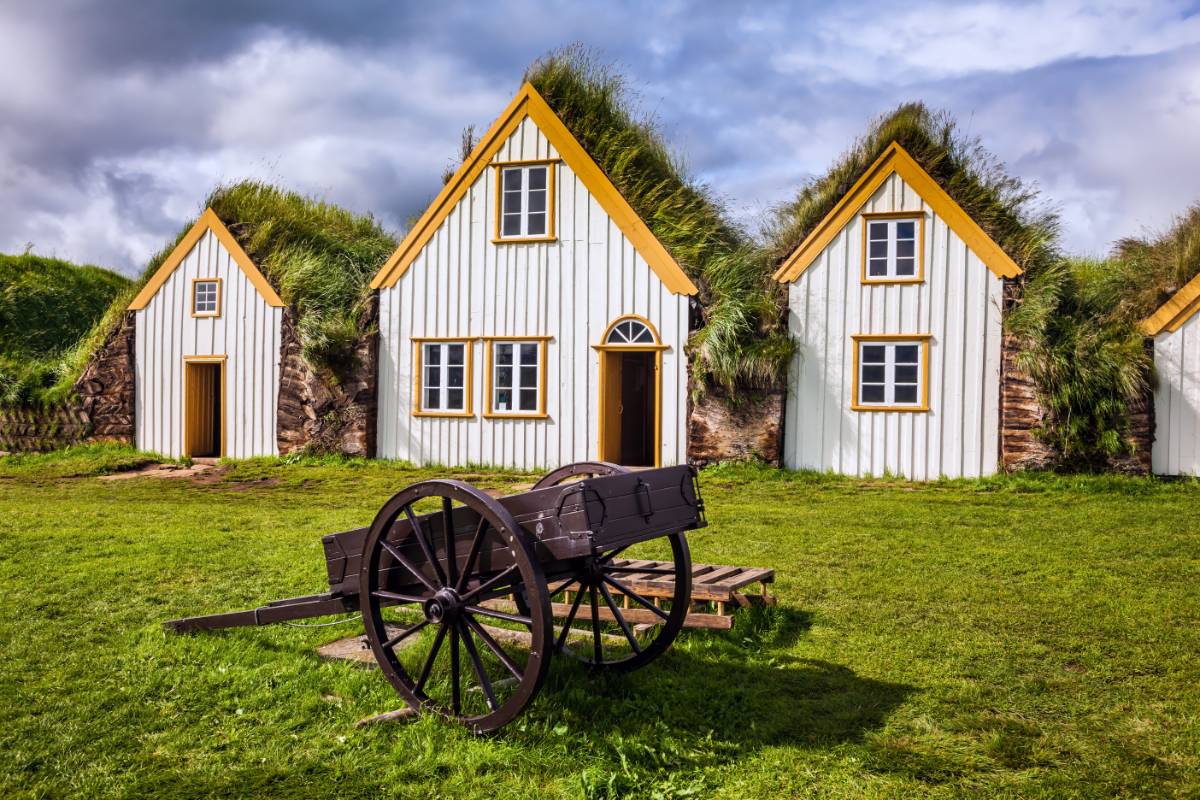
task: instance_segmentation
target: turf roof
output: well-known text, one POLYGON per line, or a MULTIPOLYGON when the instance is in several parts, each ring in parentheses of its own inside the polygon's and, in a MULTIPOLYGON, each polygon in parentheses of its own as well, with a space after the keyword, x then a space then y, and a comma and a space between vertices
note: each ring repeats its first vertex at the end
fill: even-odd
MULTIPOLYGON (((634 101, 621 75, 582 48, 572 47, 554 52, 533 64, 525 75, 697 286, 702 327, 692 335, 689 346, 694 376, 732 388, 775 386, 783 381, 793 345, 781 325, 782 293, 772 282, 765 254, 741 227, 732 222, 712 190, 689 177, 685 166, 669 148, 654 121, 634 111, 634 101)), ((692 387, 701 391, 706 380, 695 380, 692 387)))

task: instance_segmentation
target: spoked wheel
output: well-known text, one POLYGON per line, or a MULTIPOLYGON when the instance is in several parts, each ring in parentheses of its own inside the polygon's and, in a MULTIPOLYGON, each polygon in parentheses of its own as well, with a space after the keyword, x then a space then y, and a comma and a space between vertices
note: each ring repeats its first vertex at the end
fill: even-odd
MULTIPOLYGON (((667 536, 672 549, 672 563, 666 567, 637 568, 623 565, 622 548, 585 560, 580 573, 552 586, 552 602, 566 605, 572 596, 564 625, 556 628, 555 649, 596 668, 626 671, 638 668, 662 654, 673 642, 682 628, 689 608, 691 589, 691 566, 690 553, 683 533, 667 536), (674 581, 674 591, 665 608, 640 592, 634 584, 634 575, 640 580, 674 581)), ((534 485, 534 490, 562 484, 578 477, 596 477, 630 472, 627 468, 610 462, 596 461, 570 464, 550 472, 534 485)))
POLYGON ((577 478, 597 477, 602 476, 628 473, 630 469, 614 463, 603 461, 585 461, 565 465, 548 473, 533 485, 532 490, 537 490, 560 485, 577 478))
POLYGON ((412 485, 394 496, 378 514, 365 541, 360 579, 360 600, 367 637, 383 673, 410 706, 456 719, 478 734, 494 731, 515 718, 537 695, 549 666, 552 625, 544 575, 525 534, 501 504, 468 484, 447 480, 431 480, 412 485), (490 601, 518 594, 525 599, 521 610, 513 614, 484 606, 490 601))
POLYGON ((672 549, 672 563, 664 567, 639 567, 623 565, 622 548, 586 560, 582 572, 551 588, 551 601, 563 604, 570 593, 574 596, 563 624, 556 627, 554 647, 594 668, 629 671, 645 665, 663 653, 673 642, 682 628, 690 605, 691 583, 691 559, 685 535, 673 534, 667 537, 672 549), (664 581, 674 579, 674 590, 665 607, 643 593, 636 584, 644 580, 664 581))

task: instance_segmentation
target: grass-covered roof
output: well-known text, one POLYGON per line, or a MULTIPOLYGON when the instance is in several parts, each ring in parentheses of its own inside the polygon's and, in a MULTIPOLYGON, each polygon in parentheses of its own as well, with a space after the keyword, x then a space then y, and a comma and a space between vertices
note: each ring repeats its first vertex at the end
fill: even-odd
POLYGON ((558 51, 534 63, 525 75, 697 286, 704 326, 692 336, 690 347, 695 376, 730 387, 771 385, 782 381, 793 346, 780 324, 782 292, 772 283, 765 256, 741 227, 732 222, 711 190, 690 177, 681 160, 671 151, 653 120, 638 113, 622 76, 578 46, 558 51))
MULTIPOLYGON (((285 301, 297 314, 297 326, 305 357, 312 365, 337 372, 350 358, 360 336, 368 332, 369 321, 363 313, 370 296, 369 281, 396 246, 396 240, 370 215, 357 214, 320 200, 253 180, 218 187, 204 202, 212 208, 285 301)), ((173 239, 149 261, 138 280, 128 283, 108 304, 102 316, 58 358, 52 370, 8 388, 0 401, 10 404, 55 402, 66 398, 91 357, 118 326, 129 303, 196 221, 190 219, 173 239)))
POLYGON ((109 305, 132 284, 128 278, 97 266, 73 264, 62 260, 25 253, 20 255, 0 255, 0 404, 19 403, 42 387, 52 385, 58 378, 64 356, 97 321, 109 305))
POLYGON ((1057 241, 1059 226, 1057 214, 1038 203, 1038 189, 1010 175, 983 147, 978 139, 964 135, 949 114, 932 110, 922 103, 906 103, 872 121, 866 133, 852 144, 826 173, 807 182, 793 200, 782 205, 765 227, 765 237, 772 263, 778 263, 788 256, 833 208, 892 142, 898 142, 983 230, 1027 273, 1036 273, 1059 258, 1057 241))

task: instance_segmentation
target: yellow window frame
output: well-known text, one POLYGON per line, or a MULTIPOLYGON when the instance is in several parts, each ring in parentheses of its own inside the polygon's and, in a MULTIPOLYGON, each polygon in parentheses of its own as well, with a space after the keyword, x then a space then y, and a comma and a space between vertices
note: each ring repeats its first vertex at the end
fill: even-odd
POLYGON ((861 283, 867 285, 889 285, 920 284, 925 282, 925 231, 927 214, 922 210, 888 212, 866 213, 861 214, 861 283), (910 220, 919 222, 915 245, 917 268, 915 275, 910 277, 895 277, 873 278, 868 275, 868 230, 872 221, 910 220))
POLYGON ((414 348, 414 394, 411 414, 415 417, 450 418, 471 418, 475 416, 473 409, 474 343, 479 337, 411 337, 414 348), (424 345, 433 343, 464 344, 464 357, 464 409, 460 411, 428 410, 423 409, 424 345))
POLYGON ((492 244, 544 243, 557 241, 556 228, 556 185, 557 165, 561 159, 536 159, 493 163, 494 203, 492 244), (520 168, 547 165, 547 224, 545 236, 505 236, 501 235, 502 189, 502 179, 504 170, 510 168, 520 168))

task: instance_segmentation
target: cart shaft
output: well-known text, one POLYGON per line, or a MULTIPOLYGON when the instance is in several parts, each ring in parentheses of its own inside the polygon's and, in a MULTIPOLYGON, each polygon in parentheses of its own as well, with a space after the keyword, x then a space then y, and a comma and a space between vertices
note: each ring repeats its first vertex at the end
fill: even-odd
POLYGON ((164 623, 164 628, 177 633, 188 633, 197 631, 266 625, 293 620, 350 612, 358 610, 357 597, 335 596, 331 594, 319 594, 276 601, 254 609, 173 620, 164 623))

